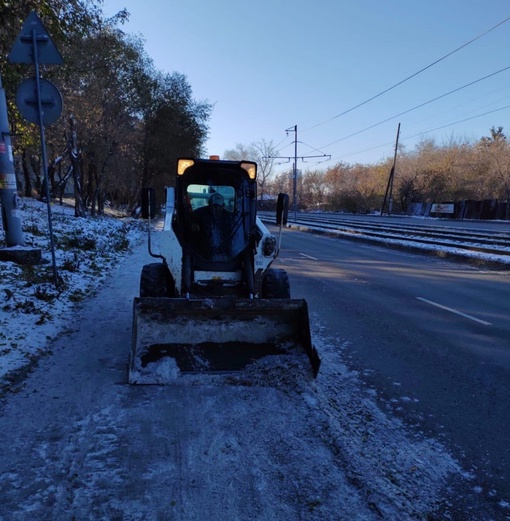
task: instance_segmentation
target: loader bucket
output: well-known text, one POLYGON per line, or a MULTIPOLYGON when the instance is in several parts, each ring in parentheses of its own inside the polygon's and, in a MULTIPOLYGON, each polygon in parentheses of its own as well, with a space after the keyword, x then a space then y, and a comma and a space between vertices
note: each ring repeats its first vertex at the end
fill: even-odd
POLYGON ((306 354, 310 360, 313 376, 317 376, 320 364, 320 358, 311 341, 307 305, 305 300, 293 299, 233 299, 227 298, 195 299, 173 298, 134 298, 134 304, 132 348, 129 365, 129 384, 159 384, 170 383, 184 373, 232 372, 239 371, 252 362, 265 356, 306 354))

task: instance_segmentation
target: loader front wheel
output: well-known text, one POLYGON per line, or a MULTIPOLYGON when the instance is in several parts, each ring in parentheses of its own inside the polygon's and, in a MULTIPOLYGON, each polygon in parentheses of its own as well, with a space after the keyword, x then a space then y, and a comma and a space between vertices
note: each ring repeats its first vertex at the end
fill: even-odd
POLYGON ((286 299, 290 298, 290 285, 287 272, 282 269, 269 268, 264 276, 262 284, 262 298, 277 298, 286 299))
POLYGON ((140 285, 140 297, 153 297, 157 298, 166 297, 175 297, 175 284, 167 266, 161 263, 153 263, 143 266, 141 274, 140 285))

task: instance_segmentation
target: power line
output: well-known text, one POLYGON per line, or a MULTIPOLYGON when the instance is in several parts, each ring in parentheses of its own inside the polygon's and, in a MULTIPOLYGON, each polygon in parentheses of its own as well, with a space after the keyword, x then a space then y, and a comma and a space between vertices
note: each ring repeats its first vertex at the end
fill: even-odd
POLYGON ((413 78, 452 55, 474 42, 505 23, 510 20, 510 16, 506 18, 494 26, 445 55, 425 67, 421 69, 395 84, 366 100, 352 107, 337 115, 310 127, 302 131, 303 132, 310 130, 342 116, 366 104, 383 95, 413 78))
MULTIPOLYGON (((287 135, 273 148, 278 149, 279 146, 287 139, 288 135, 287 135)), ((291 144, 293 143, 290 143, 288 144, 283 148, 285 148, 291 144)))
MULTIPOLYGON (((503 90, 508 93, 509 91, 510 84, 506 84, 506 85, 495 90, 490 91, 464 101, 460 103, 446 109, 441 110, 440 116, 444 117, 447 112, 450 112, 470 104, 481 99, 486 99, 489 95, 497 93, 503 90)), ((499 104, 501 102, 508 99, 510 95, 507 95, 502 98, 472 109, 465 113, 456 115, 457 118, 467 116, 472 113, 483 108, 499 104)), ((431 119, 437 118, 438 114, 437 112, 430 115, 420 121, 424 122, 431 119)))
MULTIPOLYGON (((331 155, 325 154, 323 153, 319 156, 316 155, 298 156, 298 143, 300 143, 298 140, 298 126, 294 125, 293 127, 289 127, 285 131, 287 135, 291 132, 294 132, 294 156, 279 156, 267 157, 270 159, 286 159, 290 161, 293 157, 294 161, 293 166, 293 203, 292 203, 295 220, 297 217, 297 173, 298 175, 297 162, 298 158, 303 161, 307 158, 316 158, 320 157, 322 158, 326 157, 331 158, 331 155)), ((314 150, 321 152, 315 149, 314 150)))
MULTIPOLYGON (((308 147, 314 151, 319 153, 323 155, 319 157, 329 155, 324 153, 323 151, 316 148, 308 144, 303 142, 304 141, 299 141, 297 142, 308 147)), ((313 157, 315 157, 314 155, 313 157)))
POLYGON ((451 123, 429 130, 425 131, 403 138, 404 140, 409 139, 423 135, 432 132, 439 130, 461 123, 474 119, 490 114, 503 110, 510 108, 510 104, 505 106, 473 116, 451 123))
POLYGON ((340 159, 353 156, 356 155, 374 150, 381 148, 383 148, 393 144, 393 142, 386 142, 386 143, 379 145, 374 146, 369 148, 347 154, 343 154, 340 159))
POLYGON ((325 148, 369 130, 394 119, 431 103, 468 87, 494 76, 510 69, 510 66, 504 68, 457 88, 439 96, 397 114, 363 129, 323 146, 320 148, 325 148))
MULTIPOLYGON (((474 119, 503 110, 510 108, 510 105, 505 105, 505 106, 473 116, 466 118, 447 124, 432 129, 421 131, 412 135, 403 137, 399 140, 403 141, 411 139, 422 136, 426 134, 440 130, 474 119)), ((359 151, 341 155, 340 160, 344 158, 349 157, 367 152, 381 148, 386 147, 392 144, 392 142, 386 142, 386 143, 368 148, 359 151)))

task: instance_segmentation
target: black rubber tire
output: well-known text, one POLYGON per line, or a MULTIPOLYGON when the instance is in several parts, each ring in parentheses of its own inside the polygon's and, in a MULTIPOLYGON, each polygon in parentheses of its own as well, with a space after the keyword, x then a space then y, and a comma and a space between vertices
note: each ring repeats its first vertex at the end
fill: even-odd
POLYGON ((265 274, 262 283, 262 297, 270 299, 275 298, 287 299, 290 298, 290 285, 287 272, 283 269, 269 268, 265 274))
POLYGON ((140 297, 153 297, 157 298, 166 297, 175 297, 175 284, 167 266, 161 263, 153 263, 143 266, 141 274, 140 285, 140 297))

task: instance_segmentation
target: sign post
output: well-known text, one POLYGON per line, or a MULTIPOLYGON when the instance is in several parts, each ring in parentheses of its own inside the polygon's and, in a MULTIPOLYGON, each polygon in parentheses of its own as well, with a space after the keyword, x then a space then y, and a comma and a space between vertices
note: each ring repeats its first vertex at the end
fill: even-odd
POLYGON ((18 89, 16 97, 17 106, 22 114, 28 121, 38 124, 40 129, 41 149, 44 179, 46 189, 45 198, 47 203, 49 230, 51 249, 53 272, 55 285, 58 285, 58 275, 56 267, 55 252, 52 223, 50 193, 45 142, 44 125, 49 125, 58 119, 62 110, 62 98, 58 90, 51 82, 40 78, 39 64, 63 64, 63 58, 36 13, 32 11, 27 18, 9 54, 8 59, 11 63, 30 63, 34 65, 35 78, 26 80, 22 83, 18 89))

